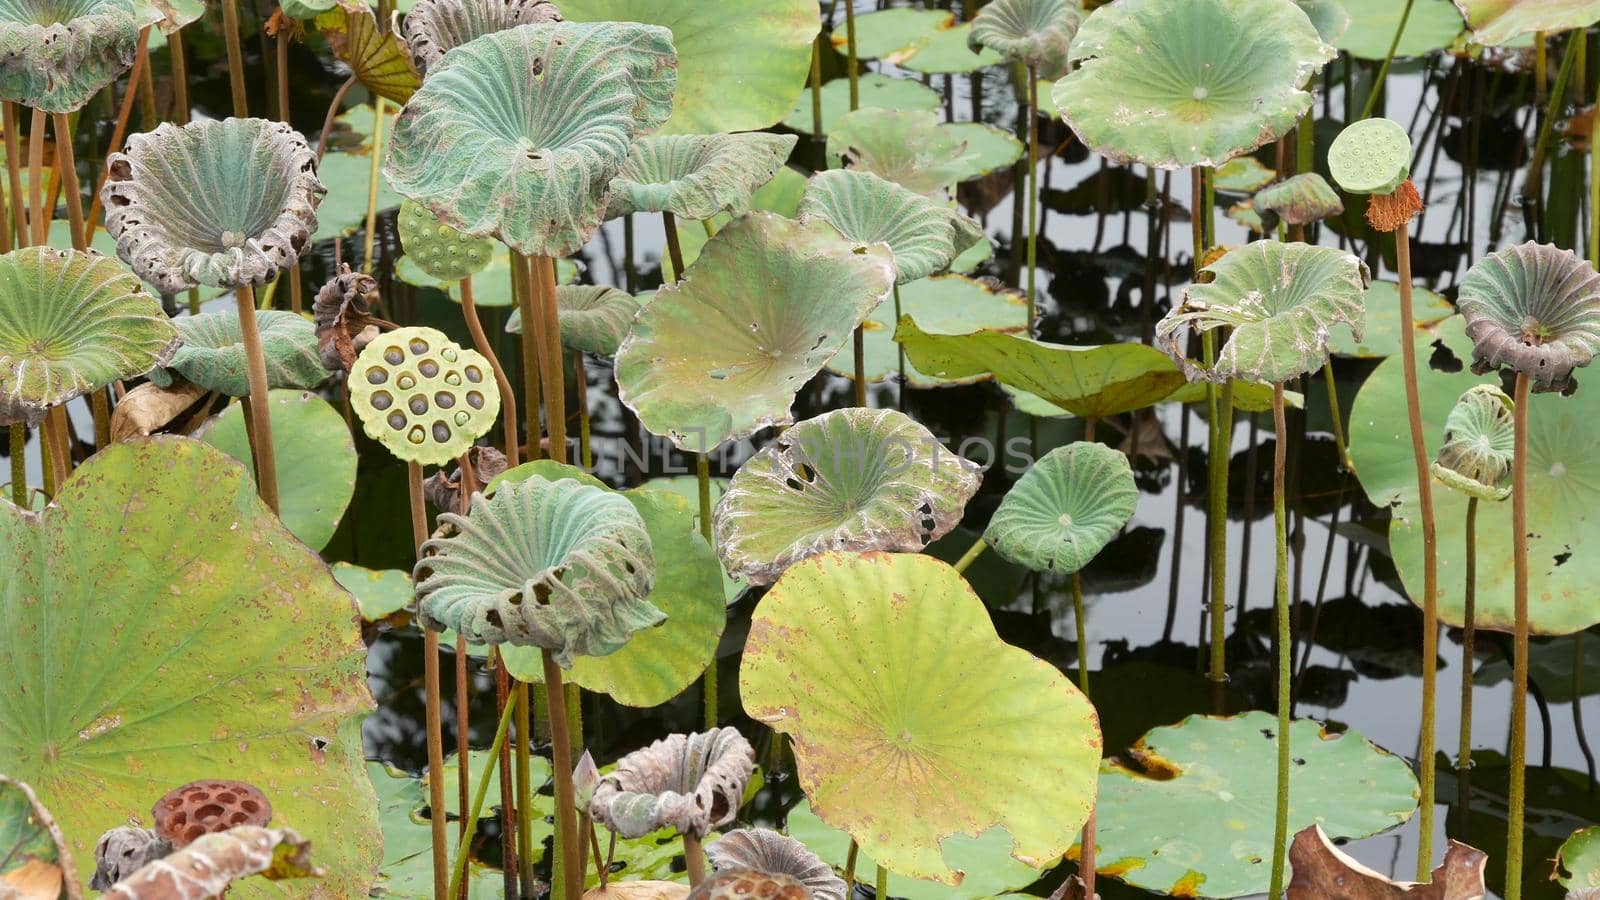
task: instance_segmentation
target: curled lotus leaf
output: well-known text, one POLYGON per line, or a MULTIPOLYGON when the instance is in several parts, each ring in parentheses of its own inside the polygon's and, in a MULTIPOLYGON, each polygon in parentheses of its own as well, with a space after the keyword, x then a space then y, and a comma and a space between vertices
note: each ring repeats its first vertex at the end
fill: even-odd
POLYGON ((1444 440, 1431 467, 1435 477, 1447 485, 1479 499, 1502 500, 1509 496, 1510 489, 1506 482, 1511 473, 1514 453, 1513 402, 1498 386, 1483 384, 1472 387, 1462 394, 1446 420, 1444 440))
POLYGON ((735 727, 722 727, 707 732, 670 735, 619 759, 614 770, 600 779, 589 808, 594 818, 624 838, 638 838, 665 827, 672 827, 682 834, 703 837, 714 828, 732 820, 742 802, 743 791, 753 772, 754 749, 735 727))
POLYGON ((1582 257, 1557 247, 1529 242, 1487 255, 1472 266, 1459 285, 1458 307, 1466 321, 1467 335, 1474 343, 1472 370, 1479 374, 1506 366, 1529 378, 1534 392, 1565 390, 1572 370, 1589 364, 1600 349, 1600 276, 1582 257))
POLYGON ((135 377, 169 361, 176 349, 178 334, 156 299, 145 293, 138 281, 115 261, 95 253, 38 246, 20 249, 0 256, 0 422, 39 422, 47 410, 119 380, 135 377))
POLYGON ((413 326, 385 333, 367 345, 351 368, 348 380, 350 406, 362 422, 365 432, 401 460, 439 466, 464 454, 478 438, 492 429, 502 402, 490 363, 474 350, 462 348, 434 329, 413 326))
POLYGON ((393 325, 371 315, 372 309, 381 299, 377 280, 366 273, 354 271, 347 263, 342 263, 337 274, 318 290, 312 306, 313 319, 317 333, 319 353, 324 367, 331 372, 346 371, 354 362, 358 353, 385 328, 393 325))
POLYGON ((1036 571, 1079 572, 1123 529, 1135 511, 1139 493, 1126 455, 1106 445, 1081 441, 1055 448, 1033 464, 1008 491, 984 532, 984 538, 1001 557, 1036 571))
POLYGON ((405 14, 401 28, 401 34, 417 71, 423 75, 449 51, 479 37, 528 24, 544 24, 562 21, 561 13, 551 0, 417 0, 405 14))
POLYGON ((966 143, 941 127, 937 116, 931 111, 865 108, 841 116, 828 133, 826 151, 831 164, 872 173, 921 195, 943 198, 951 187, 967 174, 966 143))
POLYGON ((746 869, 794 878, 807 888, 816 900, 846 900, 847 894, 844 881, 836 875, 830 866, 798 840, 765 828, 731 830, 706 848, 706 855, 715 870, 746 869))
POLYGON ((626 162, 612 183, 607 218, 639 212, 668 212, 685 219, 709 219, 721 212, 742 213, 748 209, 754 192, 773 178, 798 140, 797 136, 752 132, 730 134, 645 136, 636 140, 632 145, 626 162))
POLYGON ((1313 101, 1304 88, 1311 76, 1336 55, 1334 49, 1322 41, 1304 11, 1281 0, 1124 0, 1101 8, 1085 19, 1071 46, 1071 59, 1081 65, 1056 83, 1051 93, 1057 108, 1085 145, 1117 162, 1135 162, 1166 169, 1205 165, 1215 166, 1287 134, 1313 101))
POLYGON ((982 227, 959 211, 868 171, 829 170, 809 178, 798 211, 799 218, 818 218, 828 222, 849 239, 865 243, 887 242, 893 254, 898 285, 908 283, 946 270, 956 258, 983 239, 982 227))
POLYGON ((495 256, 495 242, 489 238, 470 237, 443 223, 428 209, 415 201, 407 199, 400 204, 397 220, 397 230, 406 254, 427 276, 446 282, 460 281, 484 269, 495 256))
POLYGON ((1082 16, 1074 0, 995 0, 982 8, 972 22, 967 42, 974 51, 983 47, 993 49, 1009 60, 1021 62, 1050 79, 1066 72, 1069 46, 1078 30, 1082 16))
POLYGON ((165 293, 176 293, 201 285, 224 288, 263 283, 296 264, 317 226, 316 208, 326 190, 318 178, 316 153, 288 124, 252 118, 196 121, 180 127, 166 122, 150 132, 128 136, 124 152, 111 154, 101 196, 106 210, 106 232, 116 240, 118 254, 139 276, 165 293))
POLYGON ((1203 269, 1214 277, 1208 284, 1192 284, 1184 290, 1182 303, 1172 309, 1156 326, 1156 334, 1166 352, 1183 368, 1188 379, 1221 382, 1235 379, 1276 385, 1321 368, 1328 355, 1329 334, 1334 326, 1346 326, 1357 341, 1361 338, 1365 313, 1364 294, 1371 277, 1365 264, 1353 255, 1336 249, 1299 243, 1259 241, 1230 252, 1203 269), (1225 326, 1232 331, 1209 369, 1187 360, 1184 346, 1189 329, 1202 332, 1225 326))
POLYGON ((1472 31, 1472 42, 1484 46, 1501 46, 1540 32, 1558 33, 1587 28, 1600 21, 1600 3, 1595 0, 1453 0, 1472 31))
POLYGON ((976 836, 997 825, 1010 833, 1012 857, 1035 866, 1051 865, 1065 853, 1092 808, 1102 743, 1095 709, 1056 667, 1000 640, 982 601, 954 568, 925 554, 831 553, 815 556, 791 567, 766 594, 753 615, 740 674, 740 694, 747 713, 792 738, 800 784, 820 819, 849 833, 872 860, 901 875, 958 885, 963 877, 946 859, 941 843, 956 835, 976 836))
POLYGON ((1306 225, 1344 213, 1344 205, 1337 192, 1318 174, 1309 173, 1295 176, 1255 193, 1253 207, 1261 217, 1264 229, 1271 232, 1280 220, 1289 225, 1306 225))
POLYGON ((637 630, 661 624, 665 616, 647 601, 656 571, 651 541, 641 516, 626 499, 603 489, 568 480, 552 481, 536 477, 503 485, 490 500, 475 493, 467 517, 445 512, 440 518, 458 533, 426 542, 414 572, 422 620, 431 627, 452 629, 474 643, 534 646, 551 651, 562 666, 569 669, 578 655, 603 656, 622 648, 637 630))
MULTIPOLYGON (((629 332, 633 320, 640 310, 640 301, 626 292, 608 286, 590 285, 560 285, 556 289, 557 308, 562 344, 569 349, 609 357, 614 356, 629 332)), ((520 310, 513 310, 507 320, 506 332, 520 334, 522 329, 520 310)))
POLYGON ((399 35, 392 29, 381 27, 373 10, 364 0, 338 0, 330 9, 317 15, 316 23, 335 57, 348 65, 361 84, 374 94, 399 104, 406 103, 419 87, 422 79, 399 35))
POLYGON ((154 24, 162 34, 169 36, 200 18, 205 12, 204 0, 136 0, 139 24, 154 24))
POLYGON ((1320 826, 1314 824, 1296 834, 1288 851, 1293 876, 1287 887, 1287 900, 1323 900, 1328 897, 1343 900, 1482 900, 1487 894, 1484 875, 1488 857, 1485 853, 1461 842, 1450 840, 1443 859, 1427 883, 1396 882, 1371 869, 1337 848, 1320 826))
POLYGON ((728 224, 707 242, 699 258, 675 285, 664 287, 643 307, 615 358, 619 395, 652 433, 668 437, 679 448, 704 452, 727 440, 742 438, 766 426, 791 423, 790 407, 797 392, 850 340, 852 332, 893 290, 894 272, 890 248, 847 241, 826 221, 798 223, 770 213, 753 212, 728 224))
POLYGON ((1562 844, 1557 855, 1556 877, 1570 892, 1569 897, 1581 898, 1586 896, 1583 892, 1600 892, 1600 826, 1591 826, 1574 831, 1562 844))
POLYGON ((445 224, 476 237, 493 236, 521 254, 563 258, 577 251, 601 222, 611 181, 621 171, 633 138, 660 125, 671 111, 677 64, 668 30, 659 27, 625 22, 522 25, 475 39, 431 66, 427 80, 396 117, 384 172, 399 193, 423 204, 445 224))
POLYGON ((140 24, 134 0, 5 0, 0 3, 0 98, 51 113, 72 113, 88 102, 94 95, 131 66, 137 50, 140 24))
POLYGON ((319 877, 324 873, 311 861, 311 844, 291 828, 272 829, 249 825, 242 825, 222 832, 206 835, 168 857, 150 862, 110 888, 104 895, 109 900, 200 900, 227 894, 235 881, 258 874, 269 880, 319 877))
POLYGON ((923 425, 895 410, 850 408, 829 412, 793 426, 738 468, 713 515, 715 545, 729 573, 758 585, 771 583, 797 561, 829 550, 919 551, 954 528, 982 479, 976 465, 950 451, 923 425))
MULTIPOLYGON (((237 312, 229 311, 182 317, 173 320, 181 342, 168 363, 151 371, 150 380, 163 388, 175 384, 174 373, 196 385, 234 397, 247 397, 249 391, 242 335, 237 312)), ((314 323, 288 311, 258 310, 256 315, 270 388, 312 389, 328 378, 328 371, 322 366, 314 323)))
POLYGON ((1386 118, 1368 118, 1349 125, 1340 132, 1328 149, 1329 172, 1342 189, 1351 194, 1390 194, 1409 177, 1412 147, 1409 135, 1401 125, 1386 118))

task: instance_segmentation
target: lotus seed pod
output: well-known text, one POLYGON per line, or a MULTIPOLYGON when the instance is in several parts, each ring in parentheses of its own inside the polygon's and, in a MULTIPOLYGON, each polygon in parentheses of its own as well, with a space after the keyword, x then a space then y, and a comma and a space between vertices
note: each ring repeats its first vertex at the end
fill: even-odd
POLYGON ((390 331, 368 344, 353 364, 348 381, 351 407, 361 419, 366 433, 400 459, 427 465, 440 465, 464 454, 476 440, 492 428, 501 405, 491 366, 479 353, 456 346, 442 332, 421 326, 390 331))
POLYGON ((156 835, 177 849, 181 849, 204 835, 220 833, 241 825, 264 827, 272 821, 272 806, 260 790, 245 782, 229 780, 195 781, 168 792, 152 808, 156 835))
POLYGON ((1499 387, 1489 384, 1478 384, 1463 393, 1448 416, 1445 425, 1445 439, 1432 466, 1433 474, 1445 485, 1479 499, 1504 500, 1511 494, 1506 482, 1510 475, 1514 456, 1513 401, 1499 387))
POLYGON ((401 241, 407 255, 429 276, 447 282, 459 281, 483 269, 493 257, 494 240, 470 237, 443 224, 429 210, 410 200, 404 200, 400 207, 397 224, 401 241))
POLYGON ((1355 194, 1391 194, 1409 178, 1412 148, 1409 136, 1402 126, 1390 119, 1370 118, 1349 125, 1335 139, 1328 151, 1328 162, 1331 175, 1345 192, 1355 194))
POLYGON ((762 872, 750 869, 728 869, 716 872, 690 891, 688 900, 811 900, 813 894, 803 883, 788 875, 762 872))

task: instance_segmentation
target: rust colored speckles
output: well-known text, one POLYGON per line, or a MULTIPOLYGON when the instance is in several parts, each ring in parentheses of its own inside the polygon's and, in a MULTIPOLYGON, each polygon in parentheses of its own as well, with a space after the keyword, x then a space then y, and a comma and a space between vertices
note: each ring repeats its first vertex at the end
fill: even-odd
POLYGON ((1169 895, 1177 897, 1198 897, 1200 888, 1205 880, 1205 875, 1191 870, 1187 872, 1170 888, 1169 895))

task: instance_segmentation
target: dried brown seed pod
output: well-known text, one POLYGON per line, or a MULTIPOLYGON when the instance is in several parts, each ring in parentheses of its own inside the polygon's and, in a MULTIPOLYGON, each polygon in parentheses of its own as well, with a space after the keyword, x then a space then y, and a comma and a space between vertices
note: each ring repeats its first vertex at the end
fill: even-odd
POLYGON ((205 834, 220 833, 241 825, 264 827, 270 824, 272 813, 270 802, 260 790, 245 782, 219 779, 193 782, 168 792, 152 808, 156 833, 176 849, 181 849, 205 834))
POLYGON ((689 893, 689 900, 812 900, 813 894, 806 886, 794 878, 786 875, 762 872, 749 869, 727 869, 717 872, 704 880, 689 893))

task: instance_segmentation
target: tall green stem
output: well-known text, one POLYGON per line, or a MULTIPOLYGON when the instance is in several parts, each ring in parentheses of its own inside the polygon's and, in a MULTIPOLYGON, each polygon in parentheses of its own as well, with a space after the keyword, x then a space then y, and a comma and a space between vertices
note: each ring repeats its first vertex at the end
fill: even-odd
MULTIPOLYGON (((461 888, 471 844, 470 835, 474 834, 479 820, 491 778, 497 766, 515 707, 511 704, 507 704, 501 714, 490 750, 483 764, 470 807, 462 826, 462 838, 459 843, 452 869, 448 897, 455 898, 461 896, 461 888)), ((465 772, 468 757, 462 756, 457 763, 465 772)))
MULTIPOLYGON (((544 680, 548 700, 555 788, 557 858, 562 868, 560 882, 563 888, 565 900, 581 900, 583 873, 579 862, 575 791, 573 781, 572 739, 568 731, 566 700, 561 671, 550 650, 542 650, 544 680)), ((558 879, 552 874, 552 894, 558 879)))
POLYGON ((380 183, 380 173, 383 150, 384 119, 386 108, 386 101, 381 96, 375 98, 373 104, 374 118, 372 146, 369 165, 366 214, 363 241, 363 273, 371 275, 375 263, 375 246, 377 203, 380 183))
POLYGON ((14 423, 9 426, 9 444, 12 497, 13 503, 20 509, 27 509, 27 485, 25 459, 26 437, 25 426, 20 423, 14 423))
POLYGON ((531 783, 531 747, 535 738, 532 727, 531 707, 528 684, 513 679, 513 701, 516 708, 516 743, 514 750, 517 823, 516 827, 517 857, 522 898, 528 900, 534 896, 536 884, 533 869, 532 842, 532 824, 533 818, 532 801, 533 787, 531 783))
POLYGON ((237 315, 240 323, 241 342, 245 351, 250 402, 249 414, 252 427, 248 435, 255 469, 259 496, 276 515, 279 509, 279 499, 275 455, 270 416, 270 403, 263 345, 258 326, 254 287, 247 283, 236 287, 235 294, 237 315))
POLYGON ((857 41, 857 32, 854 11, 854 0, 845 0, 847 40, 847 73, 849 90, 850 112, 859 109, 859 87, 857 41))
POLYGON ((1342 410, 1339 400, 1335 376, 1330 358, 1323 361, 1323 372, 1329 403, 1332 426, 1338 455, 1341 464, 1348 473, 1355 473, 1354 461, 1349 456, 1342 418, 1342 410))
POLYGON ((1288 840, 1289 776, 1290 769, 1291 645, 1289 614, 1289 575, 1285 478, 1288 440, 1285 416, 1284 389, 1282 382, 1273 385, 1273 407, 1275 434, 1273 481, 1273 499, 1275 534, 1275 614, 1277 638, 1277 759, 1274 837, 1269 897, 1276 900, 1282 896, 1285 867, 1284 850, 1288 840))
POLYGON ((1026 291, 1028 307, 1028 327, 1031 333, 1036 316, 1036 269, 1038 205, 1037 174, 1039 153, 1038 142, 1038 81, 1037 66, 1030 65, 1027 70, 1029 98, 1028 114, 1030 118, 1028 136, 1027 203, 1028 225, 1026 258, 1027 266, 1027 276, 1026 291))
MULTIPOLYGON (((233 116, 241 118, 248 116, 247 96, 244 77, 244 64, 241 45, 238 0, 221 0, 224 36, 226 47, 231 94, 233 116)), ((134 88, 130 84, 129 91, 134 88)))
POLYGON ((1384 60, 1374 80, 1372 89, 1364 105, 1360 118, 1365 119, 1372 116, 1378 99, 1383 93, 1387 75, 1408 22, 1414 0, 1406 0, 1399 23, 1391 42, 1384 60))
POLYGON ((1514 391, 1514 426, 1512 504, 1514 595, 1513 693, 1510 726, 1510 755, 1507 823, 1506 878, 1503 895, 1506 900, 1520 900, 1522 883, 1525 805, 1526 730, 1529 659, 1527 504, 1527 465, 1530 380, 1526 374, 1518 372, 1514 391))
MULTIPOLYGON (((712 527, 712 510, 708 452, 695 453, 700 525, 701 533, 709 547, 715 548, 712 527)), ((704 710, 704 727, 709 730, 717 727, 719 722, 718 707, 718 657, 713 653, 712 659, 703 676, 704 710)))
POLYGON ((954 569, 959 573, 964 572, 985 550, 988 545, 980 535, 954 565, 954 569))
POLYGON ((521 320, 520 348, 522 357, 524 434, 529 459, 540 459, 541 424, 540 420, 541 390, 539 371, 539 333, 543 320, 536 314, 528 270, 522 263, 520 255, 512 252, 510 271, 514 298, 521 320))
POLYGON ((1462 642, 1463 653, 1457 764, 1458 798, 1458 816, 1461 822, 1467 822, 1470 811, 1470 785, 1472 734, 1472 714, 1475 635, 1476 554, 1476 527, 1478 498, 1470 496, 1465 517, 1464 622, 1462 642))
MULTIPOLYGON (((448 895, 447 825, 441 714, 439 660, 439 632, 424 628, 424 650, 425 727, 429 780, 429 797, 434 900, 445 900, 448 895)), ((408 496, 414 548, 420 558, 422 544, 427 540, 428 534, 422 486, 422 468, 417 462, 408 462, 408 496)))
POLYGON ((879 900, 887 900, 888 896, 888 884, 889 872, 883 865, 879 864, 876 867, 875 890, 875 897, 879 900))

